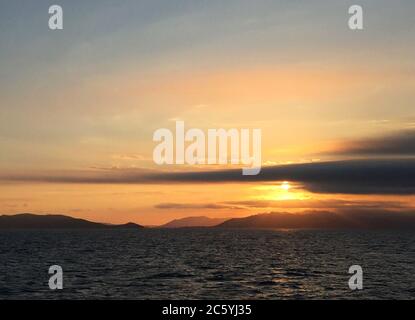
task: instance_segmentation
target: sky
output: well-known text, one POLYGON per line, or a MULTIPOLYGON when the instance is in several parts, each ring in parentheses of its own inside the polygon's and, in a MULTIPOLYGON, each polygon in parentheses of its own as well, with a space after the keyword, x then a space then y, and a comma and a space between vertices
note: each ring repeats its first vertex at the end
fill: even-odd
POLYGON ((210 1, 195 0, 55 1, 0 0, 0 213, 60 213, 102 222, 119 223, 131 221, 148 225, 155 225, 186 216, 237 217, 272 211, 336 210, 345 207, 405 210, 413 209, 415 137, 415 45, 413 39, 415 32, 415 3, 411 0, 308 1, 246 0, 210 1), (236 176, 233 166, 157 166, 152 160, 154 131, 160 128, 174 129, 176 120, 183 120, 187 128, 252 128, 261 128, 263 172, 255 178, 236 176), (364 30, 353 31, 348 28, 348 7, 358 3, 364 8, 364 30), (48 7, 53 4, 62 5, 64 29, 53 31, 48 28, 48 7))

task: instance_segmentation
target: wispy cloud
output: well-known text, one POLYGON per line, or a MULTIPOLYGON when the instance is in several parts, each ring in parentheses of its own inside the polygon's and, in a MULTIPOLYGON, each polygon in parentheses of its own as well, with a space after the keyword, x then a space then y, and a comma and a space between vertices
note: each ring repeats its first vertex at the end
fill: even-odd
POLYGON ((351 210, 369 209, 392 210, 409 210, 414 208, 407 203, 396 201, 379 201, 357 200, 327 199, 307 199, 303 200, 264 200, 230 201, 215 203, 162 203, 155 205, 156 209, 171 210, 180 209, 178 210, 212 209, 217 210, 228 209, 237 210, 260 209, 270 208, 277 209, 327 209, 342 210, 346 209, 351 210))
POLYGON ((410 208, 406 203, 395 201, 378 201, 356 200, 328 199, 329 200, 315 199, 308 199, 304 200, 260 200, 238 201, 230 201, 223 203, 225 204, 248 208, 270 208, 293 209, 347 209, 400 209, 406 209, 410 208))
POLYGON ((214 210, 223 209, 242 209, 242 208, 235 205, 227 204, 205 203, 201 204, 183 203, 160 203, 155 206, 155 208, 160 209, 168 209, 166 210, 175 209, 216 209, 214 210))

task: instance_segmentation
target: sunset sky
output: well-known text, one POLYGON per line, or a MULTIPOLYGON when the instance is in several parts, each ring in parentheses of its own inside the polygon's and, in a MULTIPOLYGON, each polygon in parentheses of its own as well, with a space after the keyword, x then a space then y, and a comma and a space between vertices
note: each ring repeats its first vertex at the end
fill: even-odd
POLYGON ((415 205, 415 41, 415 4, 414 0, 304 1, 193 0, 53 1, 63 7, 65 29, 51 32, 48 27, 50 1, 2 1, 0 9, 0 215, 26 212, 65 214, 101 222, 120 223, 131 221, 147 225, 155 225, 186 216, 237 217, 272 211, 338 210, 346 207, 395 210, 413 210, 415 205), (183 120, 187 128, 262 129, 262 155, 263 171, 256 177, 244 177, 231 166, 156 166, 152 160, 154 131, 160 128, 174 129, 176 120, 183 120), (364 7, 364 30, 354 32, 348 28, 348 8, 357 2, 364 7))

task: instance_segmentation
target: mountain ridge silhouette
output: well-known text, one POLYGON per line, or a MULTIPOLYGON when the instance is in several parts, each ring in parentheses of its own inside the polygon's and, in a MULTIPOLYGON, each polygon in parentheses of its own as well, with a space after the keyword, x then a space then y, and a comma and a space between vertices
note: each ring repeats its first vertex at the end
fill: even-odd
POLYGON ((230 219, 231 218, 211 218, 204 216, 193 216, 189 217, 186 217, 172 220, 165 224, 159 226, 159 228, 175 228, 196 227, 210 227, 218 225, 230 219))
POLYGON ((69 216, 58 214, 49 214, 41 215, 29 213, 20 213, 22 214, 8 215, 0 215, 0 229, 140 229, 145 227, 131 222, 125 224, 115 225, 89 221, 84 219, 74 218, 69 216))
POLYGON ((415 229, 415 211, 406 211, 370 210, 349 210, 345 209, 336 211, 305 211, 301 213, 273 212, 254 215, 242 218, 233 218, 220 224, 215 228, 248 228, 252 229, 259 228, 302 229, 415 229))

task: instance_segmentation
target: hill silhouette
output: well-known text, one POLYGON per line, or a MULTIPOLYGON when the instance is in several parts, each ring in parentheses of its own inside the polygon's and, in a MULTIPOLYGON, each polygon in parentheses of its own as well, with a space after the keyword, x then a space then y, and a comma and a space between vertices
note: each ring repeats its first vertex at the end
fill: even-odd
POLYGON ((211 218, 204 216, 197 216, 195 217, 187 217, 180 219, 176 219, 169 222, 165 224, 160 226, 160 228, 173 228, 194 227, 209 227, 218 225, 229 219, 225 218, 211 218))
POLYGON ((310 211, 299 213, 274 212, 255 215, 243 218, 229 219, 216 227, 223 228, 269 228, 292 229, 415 229, 415 212, 398 212, 382 210, 339 210, 338 212, 320 211, 310 211))
POLYGON ((113 225, 94 222, 82 219, 75 218, 63 215, 38 215, 27 213, 22 214, 12 215, 4 215, 0 216, 0 229, 135 229, 144 228, 141 225, 130 223, 119 225, 113 225))

